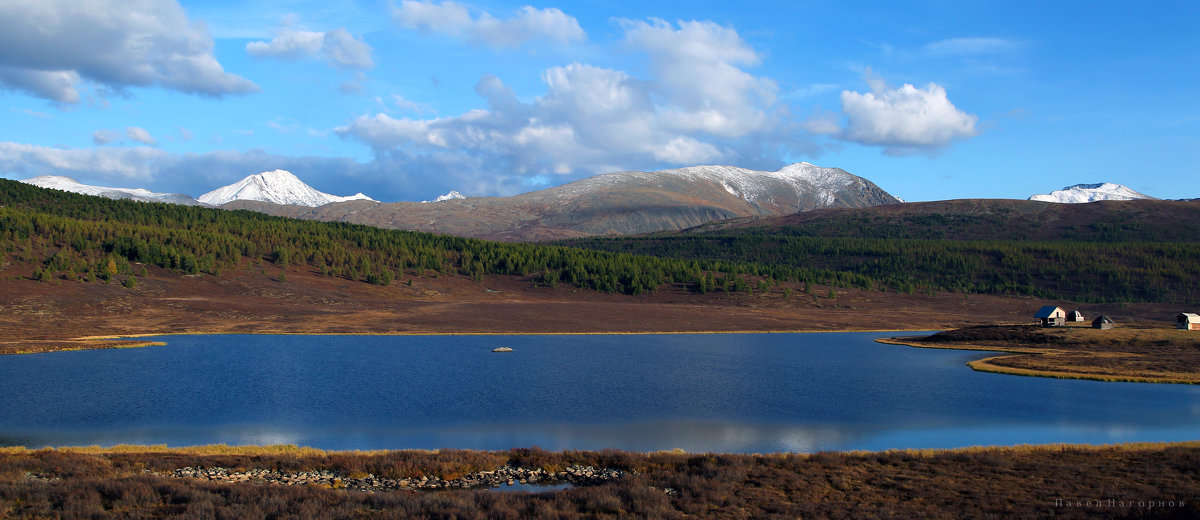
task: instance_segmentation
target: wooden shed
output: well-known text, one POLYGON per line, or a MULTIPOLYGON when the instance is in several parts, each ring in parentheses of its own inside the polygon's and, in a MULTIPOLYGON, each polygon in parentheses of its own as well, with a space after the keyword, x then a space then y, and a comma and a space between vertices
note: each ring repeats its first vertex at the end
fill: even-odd
POLYGON ((1113 328, 1115 324, 1107 315, 1101 315, 1092 321, 1092 328, 1105 330, 1113 328))
POLYGON ((1066 314, 1064 310, 1056 306, 1044 306, 1037 311, 1035 317, 1043 327, 1065 326, 1066 314))
POLYGON ((1078 310, 1071 310, 1067 315, 1066 321, 1071 322, 1082 322, 1086 321, 1084 315, 1078 310))
POLYGON ((1190 313, 1180 313, 1176 318, 1177 324, 1177 328, 1183 330, 1196 330, 1200 331, 1200 314, 1190 313))

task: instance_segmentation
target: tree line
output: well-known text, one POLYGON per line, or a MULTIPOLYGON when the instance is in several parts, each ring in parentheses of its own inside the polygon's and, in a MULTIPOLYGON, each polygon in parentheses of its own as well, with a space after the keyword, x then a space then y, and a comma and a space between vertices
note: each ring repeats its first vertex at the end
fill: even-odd
POLYGON ((457 274, 480 280, 486 275, 514 275, 547 285, 565 284, 608 293, 637 294, 656 291, 665 284, 678 284, 696 291, 766 291, 787 280, 851 287, 870 287, 879 282, 861 274, 722 259, 682 259, 602 251, 567 246, 505 243, 337 222, 321 222, 270 216, 253 212, 107 199, 52 190, 0 179, 0 248, 19 262, 35 265, 34 279, 47 280, 107 281, 118 275, 142 275, 147 264, 187 274, 221 275, 226 271, 266 263, 285 269, 306 268, 325 275, 387 286, 401 276, 434 276, 457 274))
POLYGON ((778 234, 766 228, 737 234, 715 234, 577 239, 561 243, 589 249, 683 259, 742 261, 779 268, 839 273, 856 288, 886 288, 908 293, 937 290, 967 293, 1006 294, 1091 302, 1175 302, 1192 304, 1200 302, 1200 243, 1130 242, 1105 243, 1089 241, 943 240, 924 239, 794 236, 778 234))

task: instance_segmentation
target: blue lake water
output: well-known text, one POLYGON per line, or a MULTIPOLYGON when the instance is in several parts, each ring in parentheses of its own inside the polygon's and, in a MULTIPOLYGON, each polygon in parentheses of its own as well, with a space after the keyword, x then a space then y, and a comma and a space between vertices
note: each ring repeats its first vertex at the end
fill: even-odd
POLYGON ((895 333, 530 336, 271 336, 241 335, 165 336, 166 347, 0 356, 0 445, 225 444, 297 444, 329 449, 544 448, 758 452, 947 447, 1059 442, 1091 443, 1200 440, 1200 386, 1079 381, 998 375, 971 371, 964 363, 988 354, 882 345, 871 340, 895 333), (491 353, 496 346, 512 346, 513 353, 491 353))

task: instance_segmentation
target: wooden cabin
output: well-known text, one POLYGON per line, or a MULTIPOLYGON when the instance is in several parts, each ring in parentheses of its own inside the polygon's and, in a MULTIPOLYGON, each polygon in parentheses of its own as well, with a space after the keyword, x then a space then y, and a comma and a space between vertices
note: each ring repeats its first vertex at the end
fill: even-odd
POLYGON ((1107 315, 1101 315, 1092 321, 1092 328, 1105 330, 1113 328, 1115 324, 1107 315))
POLYGON ((1200 314, 1190 313, 1181 313, 1176 317, 1177 325, 1177 329, 1186 330, 1191 330, 1200 331, 1200 314))
POLYGON ((1067 315, 1066 321, 1071 322, 1082 322, 1086 321, 1084 315, 1078 310, 1071 310, 1067 315))
POLYGON ((1037 311, 1035 317, 1043 327, 1051 327, 1064 326, 1066 321, 1066 312, 1058 306, 1044 306, 1037 311))

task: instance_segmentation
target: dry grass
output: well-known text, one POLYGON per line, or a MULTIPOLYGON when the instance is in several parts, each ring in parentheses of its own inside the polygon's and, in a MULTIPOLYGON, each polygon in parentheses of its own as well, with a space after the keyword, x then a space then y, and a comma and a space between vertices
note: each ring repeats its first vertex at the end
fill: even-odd
POLYGON ((257 517, 318 518, 936 518, 1194 518, 1200 515, 1200 442, 1096 446, 1062 445, 840 453, 751 455, 551 451, 520 449, 503 452, 448 451, 430 452, 330 452, 290 446, 248 447, 212 446, 182 449, 130 446, 76 449, 0 450, 0 518, 236 518, 257 517), (523 467, 563 467, 574 464, 622 469, 630 474, 614 482, 547 493, 498 493, 471 490, 367 493, 311 487, 201 481, 160 476, 161 471, 191 466, 333 471, 343 475, 373 473, 407 477, 472 468, 493 469, 506 464, 523 467))
POLYGON ((140 348, 154 346, 166 346, 165 342, 155 341, 117 340, 110 338, 77 338, 73 339, 49 340, 28 340, 0 342, 0 355, 7 354, 19 354, 103 349, 120 348, 140 348))
POLYGON ((1200 384, 1200 333, 1160 327, 1122 327, 1104 330, 1075 326, 1052 328, 1018 325, 970 327, 936 334, 931 336, 882 339, 878 342, 916 347, 1009 352, 1009 355, 991 357, 967 363, 974 370, 1026 376, 1084 379, 1107 381, 1200 384))
MULTIPOLYGON (((409 272, 387 287, 319 275, 309 269, 289 268, 286 283, 277 282, 277 268, 228 270, 220 276, 184 276, 148 265, 148 273, 132 291, 119 285, 63 281, 56 284, 0 276, 0 352, 80 348, 79 342, 138 335, 226 333, 357 334, 497 334, 565 333, 750 332, 896 330, 941 330, 983 323, 984 319, 1019 320, 1028 314, 1031 306, 1067 303, 1032 301, 1026 298, 943 293, 914 295, 838 288, 836 301, 824 297, 831 287, 815 285, 812 294, 804 294, 802 285, 791 281, 764 294, 721 293, 698 294, 680 285, 668 285, 655 292, 635 296, 602 294, 566 286, 544 287, 531 278, 486 275, 481 283, 458 275, 431 277, 409 272), (786 298, 782 289, 793 290, 786 298)), ((1104 312, 1126 322, 1126 317, 1148 320, 1174 315, 1174 306, 1161 304, 1081 305, 1087 313, 1104 312)))

